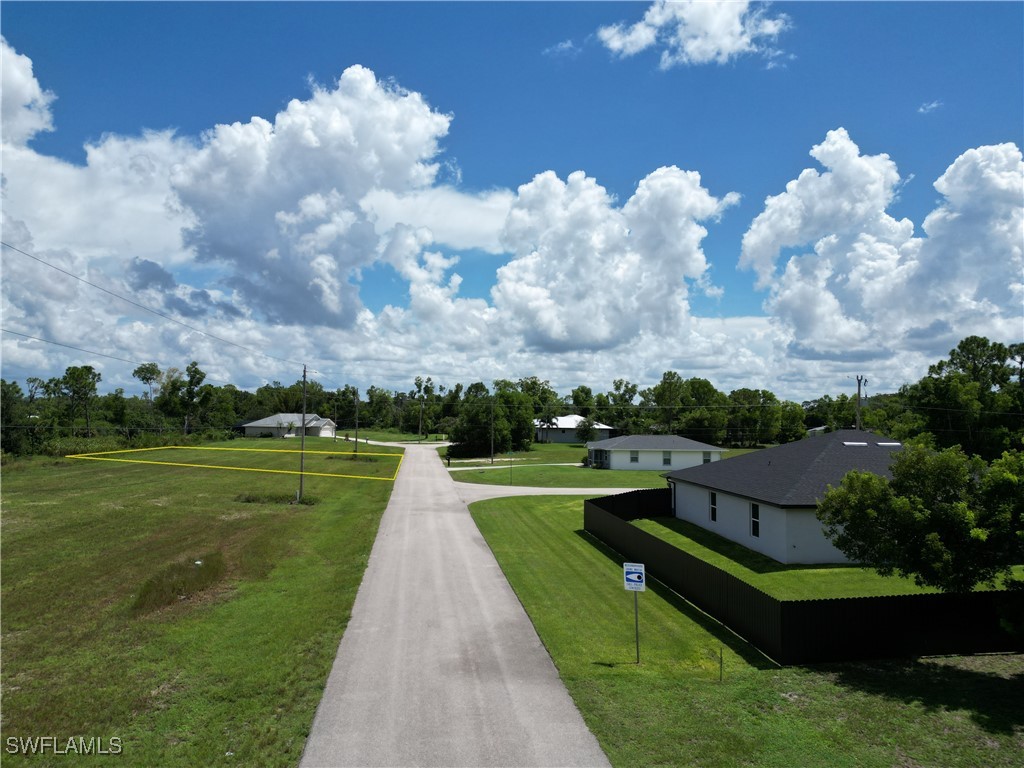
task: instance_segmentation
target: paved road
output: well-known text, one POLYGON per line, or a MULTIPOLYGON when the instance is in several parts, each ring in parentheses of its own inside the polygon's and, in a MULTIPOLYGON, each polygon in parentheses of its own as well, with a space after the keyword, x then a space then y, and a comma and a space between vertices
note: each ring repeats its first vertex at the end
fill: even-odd
POLYGON ((348 627, 342 640, 301 761, 301 768, 353 766, 607 766, 608 762, 565 689, 550 658, 470 516, 433 446, 409 446, 382 522, 348 627))

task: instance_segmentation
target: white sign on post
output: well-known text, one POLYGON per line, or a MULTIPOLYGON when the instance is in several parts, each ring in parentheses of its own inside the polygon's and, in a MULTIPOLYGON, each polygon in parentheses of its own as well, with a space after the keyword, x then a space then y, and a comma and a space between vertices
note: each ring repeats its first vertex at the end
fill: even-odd
POLYGON ((644 564, 634 563, 623 563, 624 581, 624 586, 627 591, 641 592, 645 591, 645 569, 644 564))

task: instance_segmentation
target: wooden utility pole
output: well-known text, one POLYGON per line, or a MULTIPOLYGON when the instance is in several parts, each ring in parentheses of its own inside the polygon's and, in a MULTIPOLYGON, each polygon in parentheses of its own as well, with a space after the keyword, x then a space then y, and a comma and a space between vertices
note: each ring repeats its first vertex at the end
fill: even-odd
POLYGON ((865 387, 868 383, 868 380, 862 375, 857 375, 856 378, 857 384, 856 415, 856 429, 860 431, 862 427, 861 420, 861 392, 862 382, 865 387))
POLYGON ((300 454, 300 465, 299 482, 298 501, 302 501, 304 472, 304 446, 306 423, 306 407, 307 385, 307 372, 305 364, 303 367, 303 399, 301 425, 300 454))

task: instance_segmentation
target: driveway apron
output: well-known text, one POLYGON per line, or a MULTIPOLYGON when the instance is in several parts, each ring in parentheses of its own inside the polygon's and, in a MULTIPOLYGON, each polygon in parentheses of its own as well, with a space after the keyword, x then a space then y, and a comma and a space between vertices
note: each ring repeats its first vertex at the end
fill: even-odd
POLYGON ((435 450, 427 446, 409 446, 385 513, 300 764, 304 768, 319 766, 608 766, 608 761, 584 723, 530 621, 477 528, 435 450))

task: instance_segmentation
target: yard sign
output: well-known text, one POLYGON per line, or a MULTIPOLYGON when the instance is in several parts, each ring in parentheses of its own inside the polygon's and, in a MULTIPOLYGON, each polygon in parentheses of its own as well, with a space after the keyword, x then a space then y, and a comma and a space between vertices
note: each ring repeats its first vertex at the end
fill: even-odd
POLYGON ((624 581, 624 586, 627 591, 641 592, 645 591, 645 568, 644 564, 634 563, 623 563, 624 581))
POLYGON ((645 565, 638 563, 623 563, 624 586, 626 590, 633 592, 634 596, 635 633, 636 643, 636 664, 640 663, 639 619, 638 610, 638 594, 646 590, 645 565))

